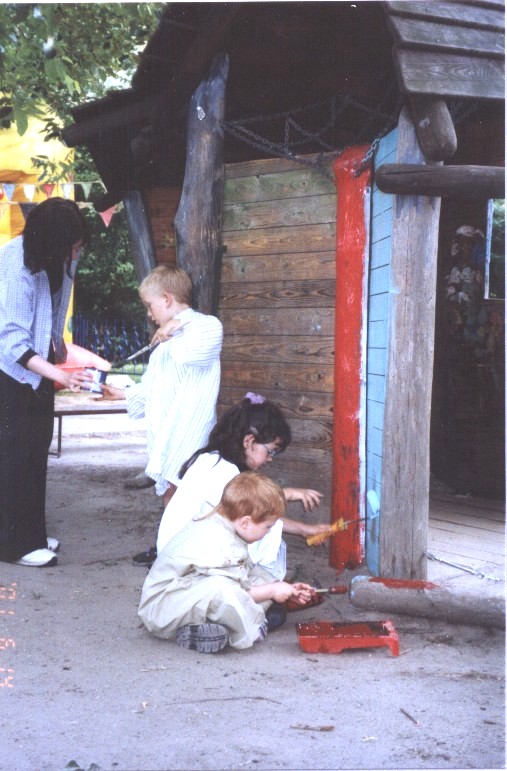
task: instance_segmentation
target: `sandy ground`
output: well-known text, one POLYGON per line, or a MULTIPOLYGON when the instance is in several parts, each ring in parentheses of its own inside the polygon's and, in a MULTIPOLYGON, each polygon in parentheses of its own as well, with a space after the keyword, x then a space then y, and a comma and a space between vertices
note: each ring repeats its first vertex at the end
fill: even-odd
MULTIPOLYGON (((504 704, 504 633, 498 629, 452 625, 436 620, 391 615, 400 640, 400 656, 393 656, 387 648, 346 651, 339 654, 306 654, 299 648, 295 623, 321 618, 335 621, 386 620, 378 614, 360 612, 345 596, 329 597, 318 607, 290 614, 287 624, 247 651, 203 656, 149 636, 137 620, 137 605, 146 570, 132 565, 130 556, 154 542, 160 512, 153 490, 125 491, 123 481, 144 466, 143 429, 123 416, 64 419, 63 456, 49 459, 48 532, 62 541, 57 567, 41 570, 0 563, 0 717, 1 737, 0 770, 64 769, 73 760, 77 767, 153 771, 168 769, 500 769, 505 767, 504 704)), ((298 538, 288 539, 290 573, 321 585, 350 581, 351 574, 337 575, 328 565, 326 549, 308 550, 298 538)))

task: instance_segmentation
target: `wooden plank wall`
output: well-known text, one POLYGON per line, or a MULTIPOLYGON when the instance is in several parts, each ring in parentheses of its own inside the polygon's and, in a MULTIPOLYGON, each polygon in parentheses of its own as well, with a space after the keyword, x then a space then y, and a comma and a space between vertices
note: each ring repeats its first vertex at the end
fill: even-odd
POLYGON ((152 237, 156 255, 157 264, 176 264, 176 245, 174 225, 174 218, 178 208, 181 192, 180 188, 171 188, 158 188, 144 189, 143 194, 147 210, 148 220, 151 224, 152 237))
POLYGON ((226 166, 222 230, 225 253, 223 257, 219 314, 224 326, 224 343, 222 359, 222 384, 219 400, 219 414, 242 398, 248 391, 258 392, 279 404, 291 425, 294 440, 287 450, 270 465, 270 474, 283 486, 314 487, 326 495, 319 512, 309 516, 309 520, 324 521, 328 520, 331 495, 335 276, 336 192, 331 173, 329 179, 315 169, 283 160, 273 159, 226 166))
MULTIPOLYGON (((382 193, 374 183, 372 190, 371 245, 368 310, 367 359, 367 427, 366 450, 366 492, 373 491, 381 503, 382 499, 382 460, 386 375, 389 310, 392 217, 393 195, 382 193)), ((370 520, 367 527, 366 540, 366 555, 368 567, 372 574, 379 575, 379 521, 371 519, 374 513, 368 498, 367 515, 370 520)), ((396 129, 381 141, 375 159, 375 169, 385 163, 394 163, 396 158, 397 133, 396 129)))

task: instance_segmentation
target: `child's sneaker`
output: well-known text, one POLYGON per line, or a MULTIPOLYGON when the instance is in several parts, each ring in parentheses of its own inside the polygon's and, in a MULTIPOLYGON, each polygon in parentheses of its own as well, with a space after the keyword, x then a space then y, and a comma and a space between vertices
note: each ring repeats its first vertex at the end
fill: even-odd
POLYGON ((229 637, 227 628, 220 624, 208 622, 200 624, 190 624, 179 628, 176 633, 176 643, 180 647, 197 651, 201 653, 217 653, 229 644, 229 637))
POLYGON ((256 642, 261 642, 266 639, 268 632, 268 622, 267 620, 263 622, 263 623, 259 628, 258 632, 258 636, 255 641, 256 642))
POLYGON ((282 626, 286 622, 287 616, 287 611, 284 605, 274 602, 267 610, 265 614, 268 625, 268 631, 270 632, 282 626))

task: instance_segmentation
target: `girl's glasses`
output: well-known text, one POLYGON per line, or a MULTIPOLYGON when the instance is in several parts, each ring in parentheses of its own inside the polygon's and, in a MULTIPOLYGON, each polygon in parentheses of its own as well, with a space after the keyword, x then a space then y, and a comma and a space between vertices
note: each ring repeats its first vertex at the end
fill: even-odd
POLYGON ((260 443, 266 450, 267 453, 270 458, 274 458, 280 451, 281 450, 275 449, 268 448, 266 444, 262 443, 260 443))

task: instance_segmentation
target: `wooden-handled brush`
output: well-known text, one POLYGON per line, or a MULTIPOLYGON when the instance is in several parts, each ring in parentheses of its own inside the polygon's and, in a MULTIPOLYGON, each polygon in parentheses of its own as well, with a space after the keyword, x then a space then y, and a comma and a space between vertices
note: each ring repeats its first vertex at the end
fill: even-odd
POLYGON ((349 526, 366 520, 366 517, 359 519, 346 521, 342 518, 340 518, 331 525, 328 531, 311 536, 310 536, 305 539, 308 546, 315 546, 320 545, 337 532, 345 531, 349 526))

